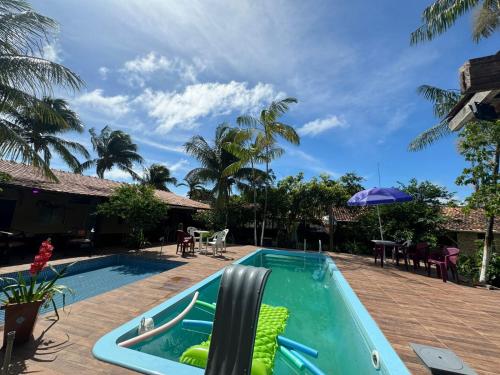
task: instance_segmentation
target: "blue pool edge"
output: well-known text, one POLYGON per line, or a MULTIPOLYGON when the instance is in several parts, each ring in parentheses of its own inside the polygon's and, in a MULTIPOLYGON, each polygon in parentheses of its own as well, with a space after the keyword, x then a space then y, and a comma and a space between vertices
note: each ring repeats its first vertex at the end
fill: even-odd
MULTIPOLYGON (((100 360, 147 374, 194 375, 203 375, 205 370, 131 349, 118 346, 117 341, 121 336, 138 327, 142 316, 150 317, 158 314, 190 295, 211 281, 222 275, 224 268, 204 279, 187 289, 111 331, 99 339, 95 344, 92 350, 93 356, 100 360)), ((410 373, 378 326, 359 299, 330 256, 322 255, 329 264, 329 272, 336 280, 343 296, 347 299, 347 305, 353 311, 356 322, 367 335, 372 344, 377 350, 380 356, 383 367, 391 374, 404 375, 410 373)), ((294 251, 266 249, 259 249, 237 260, 232 264, 238 264, 257 254, 273 254, 317 258, 320 254, 294 251)))

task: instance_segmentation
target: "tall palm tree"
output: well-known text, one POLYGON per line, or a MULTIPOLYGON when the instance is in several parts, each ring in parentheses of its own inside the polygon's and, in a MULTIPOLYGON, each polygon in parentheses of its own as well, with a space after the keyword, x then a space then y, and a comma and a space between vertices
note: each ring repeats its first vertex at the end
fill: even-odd
MULTIPOLYGON (((77 90, 84 84, 78 75, 62 65, 49 61, 39 56, 43 55, 43 46, 48 43, 50 34, 56 30, 57 24, 54 20, 36 13, 25 0, 0 0, 0 114, 16 110, 20 107, 28 107, 40 101, 37 97, 51 91, 54 85, 72 90, 77 90)), ((19 159, 38 167, 42 167, 45 174, 56 180, 49 167, 17 131, 16 128, 7 116, 0 116, 0 157, 4 158, 19 159)), ((52 116, 50 109, 45 108, 44 115, 48 117, 52 116)))
POLYGON ((167 184, 177 185, 177 179, 171 175, 170 170, 166 166, 159 164, 152 164, 149 168, 145 168, 143 177, 140 178, 141 183, 152 186, 156 189, 160 190, 169 191, 167 184))
POLYGON ((408 147, 408 151, 419 151, 443 137, 452 133, 448 125, 447 116, 450 111, 458 102, 461 96, 458 90, 451 90, 441 89, 433 86, 423 85, 418 88, 418 93, 420 94, 433 103, 433 114, 440 120, 437 124, 426 130, 411 141, 408 147))
POLYGON ((138 175, 132 169, 134 163, 142 164, 143 159, 137 152, 137 145, 133 142, 128 134, 120 130, 112 130, 109 126, 105 126, 98 135, 93 127, 89 131, 94 151, 97 153, 98 157, 81 164, 80 172, 93 166, 96 166, 96 173, 99 178, 104 178, 104 173, 115 167, 127 172, 134 178, 139 179, 138 175))
MULTIPOLYGON (((278 101, 273 101, 268 108, 263 109, 258 117, 248 115, 238 116, 237 121, 238 125, 244 127, 254 129, 261 134, 263 146, 263 155, 265 159, 265 173, 269 176, 270 167, 270 163, 275 157, 279 157, 282 153, 277 153, 273 155, 273 150, 279 138, 296 145, 300 144, 300 137, 292 126, 283 123, 279 121, 280 117, 286 113, 289 109, 290 104, 297 103, 297 98, 288 97, 278 101)), ((268 192, 269 182, 266 182, 264 190, 265 196, 263 214, 261 235, 260 244, 263 245, 268 198, 268 192)))
MULTIPOLYGON (((193 179, 203 183, 213 183, 212 192, 214 196, 215 204, 215 208, 220 211, 224 212, 233 187, 237 179, 247 177, 251 171, 247 168, 240 168, 234 171, 230 174, 226 173, 226 168, 232 164, 238 161, 238 158, 226 150, 224 145, 234 140, 238 131, 227 124, 221 124, 216 129, 215 138, 212 144, 208 143, 201 135, 194 136, 184 145, 186 152, 192 156, 200 162, 201 166, 190 171, 186 176, 185 180, 193 179)), ((226 213, 226 222, 227 220, 227 211, 226 213)))
MULTIPOLYGON (((234 140, 225 144, 224 147, 239 159, 225 169, 225 174, 231 174, 245 166, 249 166, 251 171, 249 176, 247 177, 248 185, 243 182, 237 186, 243 190, 248 187, 251 191, 253 196, 254 232, 254 245, 258 246, 257 225, 257 193, 258 187, 264 185, 266 178, 266 174, 261 170, 256 168, 256 165, 264 163, 267 160, 264 154, 265 143, 265 139, 263 134, 259 132, 255 132, 250 129, 240 129, 234 140)), ((283 149, 278 147, 274 147, 271 151, 273 154, 273 160, 279 154, 283 154, 283 149)))
POLYGON ((76 142, 66 140, 58 137, 58 133, 63 133, 74 131, 81 133, 83 132, 83 126, 77 114, 69 108, 68 103, 63 99, 57 99, 48 97, 44 97, 41 101, 33 103, 35 105, 21 106, 18 108, 9 108, 3 115, 10 119, 12 129, 31 147, 35 154, 40 155, 46 165, 50 165, 53 152, 57 153, 66 163, 69 167, 76 171, 80 165, 78 159, 72 154, 76 152, 86 158, 90 156, 84 146, 76 142))
POLYGON ((477 43, 483 38, 488 38, 500 29, 500 0, 436 0, 431 5, 425 8, 421 16, 423 24, 411 34, 411 44, 416 44, 420 42, 429 41, 448 30, 461 16, 470 11, 475 10, 473 23, 472 38, 477 43))
POLYGON ((188 188, 187 196, 191 199, 193 199, 197 198, 204 189, 204 185, 200 182, 196 176, 188 176, 180 183, 176 185, 179 186, 184 186, 188 188))

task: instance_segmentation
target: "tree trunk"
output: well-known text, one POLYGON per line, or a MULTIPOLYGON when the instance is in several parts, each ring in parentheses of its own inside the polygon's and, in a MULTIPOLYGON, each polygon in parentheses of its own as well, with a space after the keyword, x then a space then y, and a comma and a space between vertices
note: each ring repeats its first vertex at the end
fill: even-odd
POLYGON ((333 205, 331 205, 329 211, 329 251, 333 251, 334 235, 334 224, 333 209, 333 205))
MULTIPOLYGON (((263 246, 263 242, 265 230, 265 225, 267 210, 268 190, 268 180, 269 170, 269 162, 270 161, 266 160, 266 172, 265 193, 265 199, 263 213, 262 225, 261 236, 260 245, 263 246)), ((269 152, 267 152, 268 158, 269 156, 269 152)))
POLYGON ((255 172, 253 160, 251 162, 252 172, 253 202, 254 208, 253 206, 254 212, 254 241, 254 246, 258 246, 257 225, 257 205, 256 207, 257 201, 257 193, 255 179, 255 172))
MULTIPOLYGON (((491 256, 493 239, 494 234, 493 233, 495 219, 495 215, 491 215, 488 219, 483 250, 483 256, 479 280, 480 283, 487 283, 487 270, 491 256)), ((499 167, 500 161, 500 144, 497 144, 496 148, 494 164, 493 169, 493 181, 498 182, 499 167)), ((497 185, 495 185, 495 189, 498 189, 497 185)))
POLYGON ((493 240, 493 230, 495 217, 493 216, 488 218, 487 227, 484 243, 483 251, 483 255, 480 273, 479 282, 482 283, 487 283, 487 270, 489 263, 491 255, 492 246, 493 240))

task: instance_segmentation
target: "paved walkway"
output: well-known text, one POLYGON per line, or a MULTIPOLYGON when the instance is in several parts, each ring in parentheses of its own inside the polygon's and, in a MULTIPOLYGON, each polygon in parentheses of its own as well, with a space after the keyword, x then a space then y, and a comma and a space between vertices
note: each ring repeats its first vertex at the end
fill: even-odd
MULTIPOLYGON (((439 279, 400 270, 390 266, 383 269, 373 266, 372 259, 336 253, 333 258, 361 300, 410 370, 416 374, 428 374, 408 345, 413 342, 451 348, 480 374, 491 375, 500 373, 500 292, 475 289, 451 283, 444 283, 439 279)), ((13 374, 23 373, 48 374, 127 374, 131 371, 95 360, 90 352, 95 342, 106 333, 155 306, 220 269, 235 260, 256 249, 252 246, 229 247, 224 259, 201 255, 184 259, 175 255, 175 246, 163 247, 163 257, 185 263, 174 269, 74 304, 68 307, 69 315, 61 314, 61 320, 54 324, 51 316, 41 316, 35 331, 35 341, 15 351, 13 374)), ((158 253, 159 248, 147 250, 152 254, 158 253)), ((18 266, 8 270, 24 268, 18 266)))

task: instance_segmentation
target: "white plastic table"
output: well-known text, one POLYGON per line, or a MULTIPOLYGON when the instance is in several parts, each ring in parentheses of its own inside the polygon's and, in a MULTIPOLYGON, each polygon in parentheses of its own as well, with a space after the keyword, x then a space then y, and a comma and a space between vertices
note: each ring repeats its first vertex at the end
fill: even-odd
MULTIPOLYGON (((198 250, 201 254, 203 243, 203 235, 211 233, 209 232, 211 231, 201 230, 196 230, 193 232, 199 234, 200 237, 198 250)), ((208 236, 206 236, 206 244, 205 251, 208 247, 208 236)))

